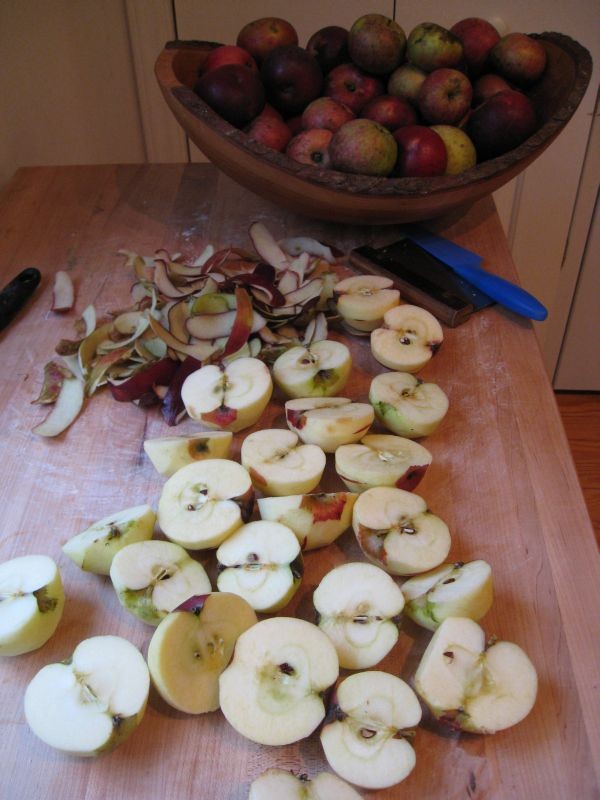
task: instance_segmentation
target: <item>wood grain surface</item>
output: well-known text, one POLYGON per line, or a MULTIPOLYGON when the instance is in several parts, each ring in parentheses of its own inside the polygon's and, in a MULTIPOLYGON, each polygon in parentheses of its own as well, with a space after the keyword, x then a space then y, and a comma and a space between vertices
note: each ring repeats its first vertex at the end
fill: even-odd
MULTIPOLYGON (((31 402, 39 391, 43 366, 60 337, 72 337, 75 312, 60 316, 50 311, 53 272, 69 269, 77 289, 77 313, 92 302, 101 313, 127 304, 132 277, 116 252, 123 247, 151 255, 159 246, 195 257, 207 243, 249 246, 248 225, 261 219, 277 237, 310 233, 346 251, 357 244, 382 244, 394 240, 395 228, 344 227, 292 215, 238 187, 209 165, 130 166, 20 169, 0 201, 0 267, 3 285, 26 266, 37 266, 43 273, 42 286, 0 337, 2 364, 0 450, 1 467, 0 561, 27 553, 46 553, 58 562, 68 596, 63 619, 54 637, 36 653, 0 660, 2 763, 0 793, 2 800, 140 799, 243 800, 251 780, 267 767, 279 766, 311 774, 327 768, 317 734, 289 747, 264 747, 244 740, 218 712, 195 718, 172 710, 152 691, 145 719, 130 740, 112 753, 92 760, 68 757, 47 747, 31 733, 23 716, 23 693, 28 682, 44 664, 67 658, 80 640, 109 632, 126 637, 145 652, 153 630, 123 611, 108 579, 82 572, 61 553, 65 540, 112 511, 147 502, 156 507, 163 483, 141 449, 144 438, 198 430, 191 420, 169 430, 158 412, 116 402, 104 391, 93 397, 76 423, 56 441, 37 438, 30 431, 45 413, 31 402)), ((600 735, 597 693, 600 633, 598 619, 598 552, 562 425, 530 323, 495 306, 479 313, 457 329, 446 329, 444 346, 421 375, 439 383, 450 396, 450 412, 438 432, 422 442, 433 452, 433 463, 417 491, 449 525, 453 539, 451 559, 485 558, 493 567, 496 601, 483 623, 486 632, 521 644, 533 660, 541 680, 534 711, 518 726, 492 736, 458 735, 423 721, 416 738, 417 767, 404 783, 387 790, 361 792, 369 800, 400 798, 572 798, 576 800, 597 796, 600 735)), ((512 281, 516 275, 493 203, 485 197, 464 216, 440 219, 433 228, 485 256, 487 266, 512 281)), ((293 601, 281 614, 312 618, 311 592, 331 566, 363 558, 349 530, 334 545, 307 554, 305 579, 293 601)), ((431 634, 405 621, 398 645, 379 667, 410 680, 431 634)), ((371 377, 382 370, 371 357, 366 339, 349 338, 355 365, 345 396, 365 401, 371 377)), ((283 397, 276 393, 258 427, 284 427, 283 397)), ((329 462, 323 486, 341 488, 329 462)), ((196 554, 214 578, 214 554, 196 554)), ((236 434, 234 452, 236 458, 243 434, 236 434)))

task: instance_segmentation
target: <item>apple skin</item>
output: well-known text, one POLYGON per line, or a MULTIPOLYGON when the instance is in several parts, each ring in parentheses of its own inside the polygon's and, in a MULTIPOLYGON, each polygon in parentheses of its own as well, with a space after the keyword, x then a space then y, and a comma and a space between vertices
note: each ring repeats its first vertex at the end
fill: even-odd
POLYGON ((295 161, 304 164, 315 167, 328 168, 330 164, 329 146, 333 135, 331 131, 324 128, 316 128, 302 131, 291 139, 286 149, 286 154, 295 161))
POLYGON ((390 175, 395 166, 397 155, 397 145, 390 131, 370 119, 355 119, 345 124, 334 134, 329 147, 329 152, 332 168, 344 172, 376 176, 385 176, 390 175))
POLYGON ((446 124, 451 125, 460 121, 470 109, 472 98, 472 87, 468 78, 461 72, 455 69, 447 68, 440 68, 431 72, 424 81, 419 92, 418 101, 418 107, 422 117, 429 124, 446 124))
POLYGON ((418 123, 418 113, 408 100, 392 95, 380 95, 368 103, 362 110, 360 116, 367 119, 371 119, 391 131, 406 125, 413 125, 418 123))
POLYGON ((355 117, 354 113, 347 107, 330 97, 319 97, 311 102, 305 109, 302 114, 302 127, 306 130, 318 128, 323 128, 335 133, 341 126, 355 117))
POLYGON ((388 94, 404 98, 414 105, 417 105, 419 91, 421 86, 427 75, 425 71, 409 63, 404 63, 392 72, 388 80, 387 87, 388 94))
POLYGON ((494 73, 487 73, 482 75, 473 82, 473 93, 472 106, 477 107, 494 95, 501 91, 509 90, 511 87, 502 77, 494 73))
POLYGON ((267 54, 276 47, 289 44, 298 45, 298 36, 296 30, 288 21, 275 17, 265 17, 248 22, 238 33, 236 45, 248 51, 254 58, 258 64, 262 63, 267 54))
POLYGON ((486 20, 478 17, 468 17, 454 24, 449 30, 461 41, 463 47, 464 59, 467 67, 469 76, 473 78, 481 75, 487 64, 488 58, 492 48, 500 41, 500 35, 494 26, 486 20))
POLYGON ((514 32, 502 37, 492 50, 490 54, 490 62, 493 69, 507 80, 522 86, 528 86, 537 81, 545 70, 547 57, 544 46, 537 40, 523 33, 514 32))
POLYGON ((350 28, 348 39, 348 48, 352 62, 365 71, 377 75, 384 75, 390 73, 403 61, 406 48, 406 36, 403 29, 393 20, 381 14, 372 13, 359 17, 350 28))
POLYGON ((270 111, 265 113, 266 106, 262 113, 252 121, 246 130, 248 137, 254 141, 258 142, 279 152, 284 152, 292 136, 292 132, 279 113, 270 107, 270 111))
POLYGON ((514 90, 505 90, 494 95, 472 112, 466 126, 466 132, 474 144, 480 161, 498 156, 518 146, 534 132, 537 126, 535 111, 529 99, 521 92, 514 90))
POLYGON ((227 64, 202 75, 195 84, 194 91, 217 113, 231 124, 237 127, 243 127, 261 112, 265 104, 265 92, 258 73, 251 70, 240 64, 227 64))
POLYGON ((327 74, 335 67, 350 60, 347 44, 348 44, 348 30, 340 26, 333 25, 322 28, 315 32, 309 39, 306 46, 306 50, 316 59, 324 74, 327 74))
POLYGON ((325 82, 324 95, 331 97, 351 109, 357 115, 369 101, 384 93, 384 85, 381 80, 366 73, 353 64, 347 63, 335 67, 328 75, 325 82))
POLYGON ((283 114, 290 116, 301 113, 308 104, 320 95, 323 84, 323 74, 316 60, 302 48, 293 44, 280 46, 269 52, 262 64, 260 73, 270 104, 283 114))
POLYGON ((477 159, 477 154, 474 145, 466 133, 461 129, 455 126, 447 125, 435 125, 430 128, 435 131, 443 140, 446 147, 447 155, 446 175, 456 175, 476 165, 477 159))
POLYGON ((447 166, 447 152, 443 139, 429 127, 421 125, 401 127, 392 133, 398 145, 398 156, 394 174, 403 177, 426 177, 444 174, 447 166))
POLYGON ((407 42, 407 61, 427 72, 431 72, 436 69, 444 67, 454 68, 462 62, 464 56, 462 43, 455 35, 445 28, 435 23, 426 22, 418 25, 410 32, 407 42))
POLYGON ((203 75, 218 67, 228 64, 240 64, 254 71, 259 71, 255 61, 248 51, 235 45, 220 45, 211 51, 205 61, 202 70, 203 75))

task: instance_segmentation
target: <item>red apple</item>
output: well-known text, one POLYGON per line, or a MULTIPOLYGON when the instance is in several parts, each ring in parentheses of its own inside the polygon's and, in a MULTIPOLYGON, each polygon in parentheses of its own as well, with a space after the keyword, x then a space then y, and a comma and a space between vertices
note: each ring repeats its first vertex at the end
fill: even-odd
POLYGON ((515 32, 502 37, 492 50, 490 54, 490 61, 493 68, 504 78, 519 85, 526 86, 532 84, 540 78, 544 71, 547 58, 545 49, 541 42, 525 34, 515 32))
POLYGON ((202 69, 202 73, 206 73, 218 67, 228 64, 239 64, 255 71, 258 69, 255 61, 247 51, 240 47, 233 45, 221 45, 211 51, 205 61, 202 69))
POLYGON ((294 115, 302 112, 308 103, 320 95, 323 83, 323 77, 320 67, 314 58, 302 48, 296 45, 283 45, 271 51, 264 59, 260 73, 269 101, 274 107, 285 115, 294 115))
POLYGON ((378 13, 371 13, 362 16, 356 20, 349 31, 348 42, 348 48, 352 62, 365 71, 373 74, 382 75, 390 73, 403 61, 406 47, 406 35, 400 25, 390 18, 378 13))
POLYGON ((266 113, 262 113, 252 121, 246 130, 248 137, 252 140, 258 142, 279 152, 284 152, 292 136, 292 132, 280 115, 272 111, 266 113))
POLYGON ((324 129, 311 129, 302 132, 293 137, 289 143, 286 150, 286 155, 299 163, 322 168, 328 168, 330 165, 329 146, 333 135, 331 131, 324 129))
POLYGON ((459 39, 450 31, 435 23, 426 22, 418 25, 410 32, 407 42, 407 61, 427 72, 444 67, 454 68, 463 61, 463 47, 459 39))
POLYGON ((326 78, 324 94, 345 105, 352 110, 354 114, 358 114, 366 104, 376 96, 383 94, 385 85, 378 78, 368 75, 353 64, 347 63, 335 67, 326 78))
POLYGON ((194 91, 223 118, 235 126, 242 127, 259 114, 265 105, 265 92, 258 73, 240 64, 228 64, 212 70, 202 75, 195 84, 194 91))
POLYGON ((391 132, 374 121, 367 119, 354 119, 342 126, 333 136, 329 149, 332 168, 344 172, 375 176, 388 176, 392 171, 396 161, 397 147, 391 132))
POLYGON ((447 151, 443 139, 429 127, 420 125, 402 127, 392 133, 397 144, 398 154, 394 174, 403 177, 426 177, 444 174, 447 163, 447 151))
POLYGON ((324 75, 328 73, 336 66, 349 61, 350 59, 347 47, 348 37, 348 32, 344 27, 335 26, 327 26, 316 31, 309 39, 306 46, 306 50, 318 61, 324 75))
POLYGON ((265 17, 247 23, 239 32, 236 44, 250 53, 259 65, 269 52, 280 45, 293 44, 298 45, 298 35, 293 26, 286 20, 275 17, 265 17))
POLYGON ((418 98, 418 107, 422 117, 428 124, 455 124, 461 120, 470 108, 472 99, 472 87, 468 78, 460 71, 449 68, 441 68, 435 70, 428 75, 421 87, 418 98))
POLYGON ((450 28, 450 32, 454 34, 461 42, 463 46, 464 58, 471 78, 479 76, 487 64, 489 53, 500 39, 500 35, 494 26, 486 20, 476 17, 468 17, 458 22, 450 28))
POLYGON ((362 110, 360 116, 377 122, 392 131, 405 125, 413 125, 418 123, 418 115, 415 109, 406 99, 389 95, 380 95, 368 103, 362 110))
POLYGON ((354 113, 348 108, 329 97, 319 97, 311 102, 306 108, 302 115, 302 126, 305 130, 317 128, 324 128, 334 132, 351 119, 355 117, 354 113))
POLYGON ((494 95, 473 111, 466 126, 466 132, 474 143, 479 161, 498 156, 518 146, 535 131, 537 124, 534 108, 529 99, 521 92, 514 90, 505 90, 494 95))
POLYGON ((476 107, 497 93, 511 88, 509 84, 501 77, 494 73, 486 73, 478 78, 473 84, 473 94, 472 105, 476 107))
POLYGON ((387 89, 388 94, 404 98, 416 106, 418 101, 418 94, 421 86, 427 75, 423 70, 409 63, 404 63, 392 72, 388 80, 387 89))

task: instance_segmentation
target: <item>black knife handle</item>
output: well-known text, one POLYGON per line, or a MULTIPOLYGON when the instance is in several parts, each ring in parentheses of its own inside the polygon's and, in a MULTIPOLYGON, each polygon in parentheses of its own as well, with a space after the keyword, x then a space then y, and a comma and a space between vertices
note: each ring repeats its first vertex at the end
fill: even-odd
POLYGON ((31 267, 25 269, 8 284, 3 289, 0 293, 0 330, 4 329, 19 310, 33 293, 39 284, 41 279, 41 274, 38 269, 31 267))

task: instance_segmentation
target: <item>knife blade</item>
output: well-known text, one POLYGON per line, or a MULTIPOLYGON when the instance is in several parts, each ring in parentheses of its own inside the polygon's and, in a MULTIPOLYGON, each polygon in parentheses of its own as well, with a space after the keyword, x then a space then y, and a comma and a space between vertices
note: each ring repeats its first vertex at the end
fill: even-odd
POLYGON ((41 279, 41 274, 39 270, 33 267, 25 269, 4 287, 0 293, 0 330, 5 328, 33 293, 39 284, 41 279))

